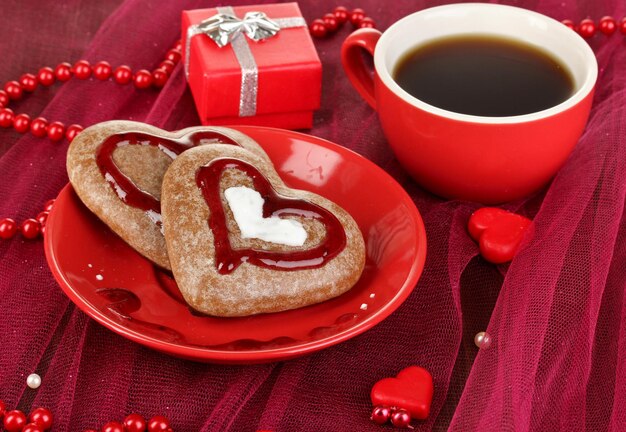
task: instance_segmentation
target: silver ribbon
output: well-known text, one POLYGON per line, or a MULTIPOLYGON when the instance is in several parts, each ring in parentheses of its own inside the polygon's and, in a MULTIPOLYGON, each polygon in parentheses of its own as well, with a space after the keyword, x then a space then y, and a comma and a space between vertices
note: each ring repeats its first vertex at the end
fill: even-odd
POLYGON ((301 17, 270 19, 262 12, 247 12, 242 20, 236 16, 232 7, 218 7, 218 14, 204 20, 200 23, 189 27, 187 31, 185 46, 185 72, 188 80, 189 76, 190 42, 193 37, 200 34, 205 34, 221 48, 230 44, 241 68, 241 83, 239 105, 239 117, 255 116, 257 109, 258 81, 258 68, 247 41, 243 35, 256 42, 273 37, 282 29, 307 26, 305 20, 301 17))
POLYGON ((247 12, 242 20, 229 13, 219 13, 203 21, 198 25, 204 34, 211 38, 220 48, 229 44, 236 37, 242 32, 249 38, 255 41, 266 39, 272 37, 277 34, 280 29, 277 23, 267 17, 266 13, 260 12, 247 12))

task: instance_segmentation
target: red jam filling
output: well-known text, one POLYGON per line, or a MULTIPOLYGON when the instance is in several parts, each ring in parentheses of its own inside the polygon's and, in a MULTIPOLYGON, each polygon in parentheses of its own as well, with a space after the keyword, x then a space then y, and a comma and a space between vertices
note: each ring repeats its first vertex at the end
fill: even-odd
POLYGON ((257 266, 279 270, 297 270, 321 267, 342 251, 346 244, 346 236, 341 222, 329 211, 308 201, 283 196, 277 193, 266 178, 253 166, 241 160, 229 158, 220 158, 197 170, 196 181, 210 210, 209 225, 214 237, 216 267, 220 274, 228 274, 235 270, 241 263, 246 262, 257 266), (261 195, 264 200, 263 217, 280 216, 297 216, 315 219, 324 224, 326 235, 319 245, 306 250, 290 251, 269 251, 250 248, 242 249, 232 249, 230 242, 225 213, 220 193, 220 179, 225 169, 239 169, 252 179, 255 188, 261 195))
POLYGON ((238 145, 235 141, 221 133, 206 131, 192 132, 177 139, 173 140, 142 132, 129 132, 112 135, 101 144, 96 153, 96 162, 103 176, 117 195, 124 203, 142 210, 154 212, 154 216, 159 216, 155 219, 160 219, 160 201, 149 193, 138 188, 136 184, 118 168, 113 159, 113 152, 120 147, 130 145, 147 145, 156 147, 172 159, 184 151, 200 144, 202 140, 210 140, 220 143, 238 145))

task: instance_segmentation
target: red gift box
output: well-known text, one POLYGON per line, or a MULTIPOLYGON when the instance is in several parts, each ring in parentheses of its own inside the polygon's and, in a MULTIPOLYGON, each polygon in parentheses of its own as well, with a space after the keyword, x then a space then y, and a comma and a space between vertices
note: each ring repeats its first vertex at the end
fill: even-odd
POLYGON ((187 76, 201 121, 204 125, 232 125, 237 124, 269 126, 290 129, 311 128, 314 110, 319 108, 321 93, 321 64, 297 3, 274 4, 182 11, 183 61, 187 69, 187 76), (290 23, 298 27, 281 28, 275 35, 259 41, 251 40, 243 31, 234 38, 243 40, 244 48, 241 40, 221 47, 208 36, 199 31, 201 22, 218 14, 226 12, 243 20, 248 12, 264 12, 270 20, 280 23, 290 23), (248 49, 248 59, 256 68, 254 80, 249 79, 250 65, 240 59, 243 51, 244 58, 248 49))

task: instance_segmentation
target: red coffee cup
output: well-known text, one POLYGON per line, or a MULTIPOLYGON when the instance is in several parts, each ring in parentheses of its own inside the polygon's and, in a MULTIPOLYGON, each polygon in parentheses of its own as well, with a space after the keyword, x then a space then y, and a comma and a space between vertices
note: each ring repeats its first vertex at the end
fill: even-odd
POLYGON ((529 195, 548 183, 567 159, 583 131, 590 111, 597 74, 597 63, 593 52, 585 41, 573 31, 557 21, 538 13, 510 6, 468 3, 447 5, 423 10, 399 20, 383 33, 373 29, 358 29, 346 39, 342 48, 342 62, 349 79, 360 94, 378 113, 383 130, 396 157, 413 178, 424 187, 441 196, 476 201, 488 204, 503 202, 529 195), (506 38, 539 47, 551 54, 570 70, 574 83, 574 90, 569 98, 557 105, 534 113, 505 117, 484 117, 457 113, 439 108, 417 99, 401 88, 392 77, 394 69, 404 54, 420 45, 445 37, 462 35, 486 35, 506 38), (360 56, 363 49, 373 55, 375 72, 373 77, 360 56))

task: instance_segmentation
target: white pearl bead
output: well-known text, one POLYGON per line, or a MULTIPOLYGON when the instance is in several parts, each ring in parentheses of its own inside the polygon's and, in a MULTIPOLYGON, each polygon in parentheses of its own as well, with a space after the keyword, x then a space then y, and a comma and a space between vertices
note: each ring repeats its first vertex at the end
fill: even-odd
POLYGON ((477 347, 483 349, 488 349, 491 343, 491 338, 489 334, 483 331, 482 331, 478 333, 477 333, 474 338, 474 342, 477 347))
POLYGON ((27 384, 29 388, 33 389, 37 389, 41 384, 41 378, 38 374, 32 373, 34 374, 30 374, 27 378, 27 384))

